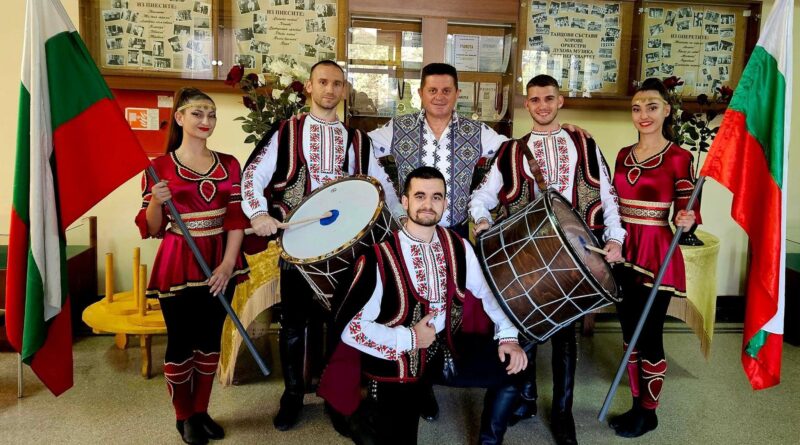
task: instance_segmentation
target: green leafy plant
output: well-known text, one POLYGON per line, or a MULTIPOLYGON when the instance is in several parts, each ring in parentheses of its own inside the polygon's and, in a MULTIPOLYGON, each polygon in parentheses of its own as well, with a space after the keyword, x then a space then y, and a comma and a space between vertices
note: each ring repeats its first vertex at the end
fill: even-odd
POLYGON ((679 77, 671 76, 663 81, 670 97, 670 101, 674 111, 674 118, 672 126, 673 132, 679 145, 695 153, 695 171, 699 171, 702 154, 707 152, 719 129, 719 125, 712 125, 713 120, 726 109, 734 90, 727 86, 722 86, 717 89, 710 98, 705 94, 699 94, 696 98, 699 112, 692 112, 684 109, 682 94, 676 90, 685 83, 679 77))

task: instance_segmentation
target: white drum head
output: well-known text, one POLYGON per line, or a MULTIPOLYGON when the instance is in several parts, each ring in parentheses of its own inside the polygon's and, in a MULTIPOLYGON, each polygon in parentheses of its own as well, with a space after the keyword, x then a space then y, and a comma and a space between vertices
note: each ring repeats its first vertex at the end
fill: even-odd
POLYGON ((338 211, 333 221, 325 225, 325 220, 288 227, 282 234, 281 243, 283 249, 293 263, 308 263, 324 259, 350 246, 357 241, 364 230, 369 227, 381 204, 380 191, 371 181, 358 178, 347 178, 330 184, 318 190, 299 206, 287 222, 316 217, 329 211, 338 211))

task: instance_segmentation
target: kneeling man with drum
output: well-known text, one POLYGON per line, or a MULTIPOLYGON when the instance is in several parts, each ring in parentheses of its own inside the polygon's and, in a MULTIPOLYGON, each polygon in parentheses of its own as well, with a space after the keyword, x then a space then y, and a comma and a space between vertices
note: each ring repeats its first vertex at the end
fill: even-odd
MULTIPOLYGON (((555 79, 546 75, 539 75, 528 81, 526 106, 534 122, 532 132, 520 139, 506 142, 500 149, 480 187, 474 191, 470 204, 470 212, 475 224, 476 235, 492 226, 490 211, 500 204, 500 215, 508 216, 521 210, 541 194, 540 190, 553 189, 565 197, 592 231, 605 242, 606 260, 611 263, 622 260, 621 247, 626 235, 619 216, 616 192, 611 184, 608 168, 602 154, 592 138, 562 128, 557 121, 558 112, 564 102, 555 79)), ((551 425, 557 444, 577 444, 572 409, 576 355, 575 325, 571 322, 552 335, 553 399, 551 425)), ((523 388, 521 402, 514 414, 513 423, 536 414, 535 345, 529 352, 530 364, 526 373, 527 380, 523 388)))
POLYGON ((527 357, 518 344, 518 331, 502 310, 487 284, 471 245, 453 231, 437 225, 447 207, 445 177, 433 167, 419 167, 405 177, 402 204, 409 217, 404 227, 360 257, 354 264, 352 285, 339 287, 334 298, 334 332, 341 332, 341 339, 322 377, 319 393, 340 413, 351 416, 349 422, 355 443, 416 444, 421 404, 430 382, 458 387, 487 387, 480 430, 480 444, 498 444, 502 442, 508 420, 519 394, 516 375, 527 366, 527 357), (494 339, 483 334, 469 335, 474 314, 465 312, 464 300, 477 297, 482 305, 474 305, 484 311, 495 324, 494 339), (361 375, 368 379, 368 397, 362 402, 360 395, 361 375))

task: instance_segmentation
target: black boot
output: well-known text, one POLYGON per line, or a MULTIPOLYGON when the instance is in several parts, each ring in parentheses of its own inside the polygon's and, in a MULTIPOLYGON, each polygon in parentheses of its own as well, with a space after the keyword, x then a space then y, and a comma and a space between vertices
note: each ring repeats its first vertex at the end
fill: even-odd
POLYGON ((200 422, 193 416, 182 421, 182 429, 179 425, 178 429, 181 433, 182 439, 186 444, 195 445, 204 445, 208 443, 208 438, 200 422))
POLYGON ((208 438, 212 440, 220 440, 224 438, 225 434, 223 427, 213 420, 207 412, 197 413, 191 416, 196 419, 197 423, 201 425, 208 438))
POLYGON ((324 411, 329 417, 333 426, 335 431, 341 435, 345 437, 350 437, 351 435, 350 429, 348 423, 348 417, 340 413, 333 408, 329 403, 325 402, 324 407, 324 411))
POLYGON ((484 400, 484 405, 482 414, 479 441, 480 445, 497 445, 502 444, 504 435, 507 429, 512 413, 519 402, 520 396, 520 391, 518 386, 511 384, 500 388, 491 388, 487 390, 484 400))
POLYGON ((538 398, 538 394, 536 382, 536 360, 537 346, 533 345, 526 353, 528 357, 528 363, 527 368, 523 371, 524 375, 524 381, 520 393, 521 397, 517 406, 513 412, 509 422, 509 426, 513 426, 520 421, 537 416, 537 407, 536 403, 538 398))
POLYGON ((273 421, 274 427, 280 431, 285 431, 293 427, 298 421, 303 405, 303 399, 305 391, 304 382, 305 328, 282 327, 279 337, 279 346, 285 389, 280 401, 280 408, 273 421))
POLYGON ((568 445, 577 444, 574 419, 572 413, 574 383, 576 367, 577 349, 574 327, 571 325, 564 328, 552 337, 551 342, 553 350, 552 357, 553 385, 553 401, 551 419, 551 427, 556 443, 560 445, 568 445))
POLYGON ((639 407, 639 408, 635 410, 632 416, 615 428, 616 434, 621 437, 632 438, 639 437, 650 431, 654 430, 658 427, 658 422, 655 409, 647 409, 639 407))
POLYGON ((423 383, 428 387, 423 388, 422 395, 420 417, 427 421, 435 421, 439 415, 439 406, 431 384, 423 383))
POLYGON ((636 412, 639 408, 639 398, 634 396, 631 409, 624 413, 613 417, 609 421, 609 426, 615 429, 619 428, 623 424, 627 422, 635 416, 636 412))

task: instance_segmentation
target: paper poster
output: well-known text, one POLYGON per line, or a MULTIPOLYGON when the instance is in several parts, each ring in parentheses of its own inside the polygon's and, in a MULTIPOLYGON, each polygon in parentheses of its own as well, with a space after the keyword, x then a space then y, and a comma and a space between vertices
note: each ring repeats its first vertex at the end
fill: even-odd
POLYGON ((712 95, 717 88, 728 83, 731 79, 735 38, 736 8, 707 5, 673 6, 666 5, 656 8, 646 8, 647 12, 644 19, 645 47, 642 63, 642 78, 678 76, 684 80, 682 94, 693 96, 704 94, 712 95))
POLYGON ((189 71, 210 76, 213 39, 214 35, 211 25, 212 15, 211 2, 192 0, 172 0, 168 2, 146 2, 123 0, 99 0, 100 19, 102 24, 100 49, 101 67, 105 69, 129 69, 175 72, 189 71))
POLYGON ((504 72, 506 67, 503 65, 504 47, 504 38, 501 36, 479 36, 479 71, 484 72, 504 72))
POLYGON ((460 92, 456 102, 456 110, 461 113, 472 114, 475 110, 475 82, 459 82, 458 85, 460 92))
MULTIPOLYGON (((247 72, 258 72, 269 73, 269 66, 276 61, 281 61, 292 67, 301 66, 307 69, 320 60, 336 60, 338 32, 338 4, 336 0, 232 0, 232 21, 235 38, 234 63, 244 64, 247 72)), ((357 41, 363 40, 362 45, 375 45, 375 39, 369 40, 369 35, 353 35, 357 41)))
POLYGON ((501 117, 498 115, 497 104, 498 84, 493 82, 481 82, 479 85, 479 93, 478 102, 479 112, 481 120, 496 120, 501 117))
POLYGON ((454 44, 453 57, 456 70, 461 71, 478 71, 479 65, 479 36, 475 35, 468 35, 456 34, 454 37, 454 44))
POLYGON ((588 96, 592 93, 616 93, 619 89, 618 81, 621 40, 621 5, 619 1, 587 1, 580 2, 533 1, 528 12, 528 40, 522 43, 522 89, 529 79, 539 74, 548 74, 558 80, 563 90, 568 90, 570 96, 588 96))

